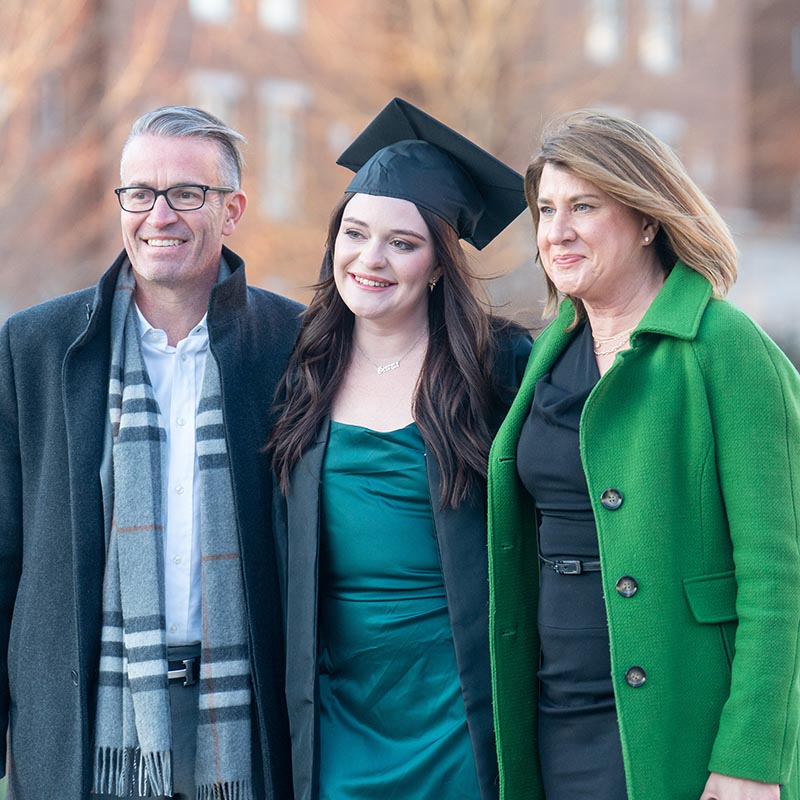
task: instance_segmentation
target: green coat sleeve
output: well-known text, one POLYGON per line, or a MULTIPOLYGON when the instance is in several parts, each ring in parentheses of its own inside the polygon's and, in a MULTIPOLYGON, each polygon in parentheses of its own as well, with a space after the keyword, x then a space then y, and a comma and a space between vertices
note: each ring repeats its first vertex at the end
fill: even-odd
POLYGON ((800 377, 786 357, 753 322, 729 305, 713 301, 706 316, 707 334, 699 339, 713 344, 713 348, 697 344, 697 355, 706 379, 716 453, 716 465, 730 530, 737 588, 736 607, 738 622, 732 666, 730 696, 724 705, 709 764, 710 771, 772 783, 785 783, 796 760, 800 699, 797 676, 800 672, 800 416, 800 377))

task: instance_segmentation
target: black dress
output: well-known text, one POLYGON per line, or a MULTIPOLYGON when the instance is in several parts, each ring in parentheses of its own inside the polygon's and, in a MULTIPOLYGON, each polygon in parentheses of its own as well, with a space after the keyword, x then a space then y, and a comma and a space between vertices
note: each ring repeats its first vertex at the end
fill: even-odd
MULTIPOLYGON (((541 642, 541 660, 539 673, 539 754, 547 800, 624 800, 627 796, 614 697, 611 680, 608 631, 599 570, 572 575, 558 574, 545 561, 541 561, 538 626, 541 642)), ((579 451, 579 423, 585 401, 600 377, 592 348, 591 328, 586 324, 547 374, 537 383, 532 408, 521 433, 518 449, 518 472, 523 483, 534 499, 539 513, 539 545, 541 557, 550 561, 569 559, 595 561, 599 558, 596 528, 579 451)))

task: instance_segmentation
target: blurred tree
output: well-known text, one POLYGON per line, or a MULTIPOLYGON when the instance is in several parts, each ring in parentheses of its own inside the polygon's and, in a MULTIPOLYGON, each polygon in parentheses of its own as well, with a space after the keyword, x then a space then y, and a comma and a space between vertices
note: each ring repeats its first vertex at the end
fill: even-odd
MULTIPOLYGON (((530 150, 531 106, 524 101, 541 91, 542 72, 534 40, 539 0, 520 3, 513 0, 399 0, 388 5, 341 1, 334 9, 321 2, 310 19, 309 36, 318 111, 322 119, 345 121, 330 155, 334 158, 381 107, 395 95, 403 96, 453 127, 520 171, 524 170, 530 150)), ((487 277, 506 273, 521 265, 532 265, 534 255, 530 225, 525 215, 478 256, 469 247, 477 273, 487 277)), ((530 268, 514 294, 521 290, 524 300, 537 298, 541 289, 530 268)), ((328 210, 349 179, 341 170, 337 173, 338 189, 326 198, 328 210)), ((501 300, 510 293, 497 286, 501 300)))
MULTIPOLYGON (((111 189, 116 183, 118 151, 132 119, 150 108, 170 103, 198 103, 221 115, 249 137, 245 186, 251 200, 246 219, 229 243, 246 258, 250 281, 305 299, 317 273, 329 211, 350 177, 333 162, 351 139, 393 95, 406 97, 523 171, 542 121, 555 111, 587 105, 609 107, 639 119, 672 143, 722 206, 750 195, 752 131, 768 129, 759 176, 779 182, 783 198, 797 183, 796 168, 774 154, 785 152, 795 127, 783 123, 798 91, 791 54, 798 11, 796 0, 749 0, 744 4, 677 3, 671 30, 681 33, 672 72, 641 68, 652 38, 647 15, 638 4, 571 0, 549 5, 536 0, 399 0, 366 4, 361 0, 137 0, 136 4, 103 0, 4 0, 0 7, 0 231, 4 257, 0 267, 0 320, 17 308, 93 282, 119 248, 118 211, 111 189), (778 104, 750 98, 753 42, 756 54, 783 54, 753 85, 770 90, 777 80, 785 89, 778 104), (274 143, 287 145, 295 164, 274 151, 274 143), (595 38, 597 23, 614 41, 595 38), (766 121, 753 126, 753 110, 766 121)), ((535 251, 529 219, 525 214, 474 260, 481 275, 495 275, 526 266, 492 287, 494 295, 538 311, 539 273, 530 268, 535 251)))
POLYGON ((58 3, 32 3, 25 0, 5 0, 0 6, 0 161, 4 166, 0 190, 0 237, 5 251, 0 271, 0 318, 14 306, 46 298, 96 279, 98 256, 108 238, 108 209, 114 206, 107 193, 108 155, 104 144, 130 122, 125 112, 140 97, 165 47, 179 0, 165 0, 153 5, 151 13, 136 16, 124 39, 115 36, 112 50, 106 2, 102 0, 63 0, 58 3))
MULTIPOLYGON (((525 115, 512 101, 535 84, 526 38, 537 2, 521 4, 508 0, 404 0, 391 4, 365 4, 357 0, 308 0, 302 26, 292 34, 279 34, 258 23, 260 0, 230 3, 231 17, 222 25, 199 20, 186 0, 142 0, 132 5, 92 0, 66 0, 54 5, 7 0, 0 9, 0 156, 6 168, 0 192, 0 229, 5 257, 0 268, 0 319, 17 307, 93 282, 118 245, 115 202, 110 192, 120 143, 132 118, 155 105, 206 98, 203 76, 216 71, 234 75, 246 86, 240 98, 218 98, 225 110, 238 109, 235 118, 214 107, 250 138, 246 187, 252 198, 247 221, 231 242, 248 260, 250 280, 292 293, 316 279, 328 213, 349 178, 333 160, 370 117, 395 94, 406 96, 516 166, 524 165, 524 153, 513 133, 525 115), (271 123, 263 109, 263 97, 270 84, 292 84, 309 98, 299 104, 297 144, 306 168, 297 173, 301 203, 296 214, 283 217, 271 213, 273 187, 262 177, 271 168, 267 148, 271 123)), ((511 240, 503 239, 506 253, 493 259, 505 270, 523 260, 511 240)))

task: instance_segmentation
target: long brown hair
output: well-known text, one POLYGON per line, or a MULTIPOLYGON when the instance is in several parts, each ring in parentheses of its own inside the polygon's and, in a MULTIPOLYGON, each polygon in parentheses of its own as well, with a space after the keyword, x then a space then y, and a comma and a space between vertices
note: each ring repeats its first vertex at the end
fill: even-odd
MULTIPOLYGON (((435 261, 442 275, 428 298, 429 343, 417 385, 412 412, 426 445, 441 470, 441 506, 458 506, 485 475, 492 434, 488 422, 495 394, 503 388, 493 384, 492 369, 496 354, 495 334, 499 328, 478 300, 477 284, 454 230, 431 212, 418 208, 431 234, 435 261)), ((282 492, 289 491, 291 471, 311 445, 332 404, 337 389, 341 384, 350 361, 354 316, 339 296, 333 277, 333 253, 344 210, 353 194, 345 194, 331 214, 322 266, 314 297, 304 313, 303 325, 287 369, 278 388, 277 420, 267 445, 282 492)))

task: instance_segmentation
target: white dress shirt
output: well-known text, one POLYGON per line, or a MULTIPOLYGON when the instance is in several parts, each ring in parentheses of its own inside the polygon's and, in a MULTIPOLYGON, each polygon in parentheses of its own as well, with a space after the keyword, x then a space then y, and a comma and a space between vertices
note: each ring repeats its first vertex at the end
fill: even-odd
POLYGON ((142 354, 160 411, 167 438, 167 475, 163 484, 164 512, 164 561, 166 636, 168 645, 179 645, 202 641, 202 606, 200 494, 199 467, 195 440, 196 414, 201 392, 209 343, 208 330, 205 316, 177 346, 169 346, 165 331, 151 327, 137 307, 142 354))

